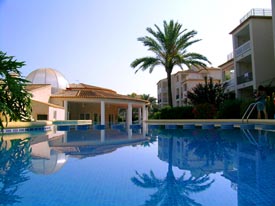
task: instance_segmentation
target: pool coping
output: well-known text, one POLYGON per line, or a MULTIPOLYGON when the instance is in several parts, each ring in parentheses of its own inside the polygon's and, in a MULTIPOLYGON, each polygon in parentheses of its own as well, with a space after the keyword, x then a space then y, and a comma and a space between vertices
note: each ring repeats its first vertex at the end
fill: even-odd
MULTIPOLYGON (((240 119, 156 119, 143 121, 149 125, 178 125, 193 124, 196 126, 201 126, 205 124, 214 124, 215 127, 220 127, 225 124, 234 124, 234 127, 239 127, 244 124, 259 124, 275 125, 275 119, 250 119, 247 121, 243 121, 240 119)), ((5 126, 4 128, 3 134, 16 133, 20 133, 36 131, 49 131, 53 130, 53 126, 57 125, 58 126, 65 125, 63 126, 78 125, 93 125, 91 120, 65 120, 59 121, 46 121, 24 122, 9 122, 6 128, 5 126)), ((4 124, 5 125, 5 121, 4 124)))
POLYGON ((5 122, 3 122, 4 128, 3 133, 6 134, 23 133, 27 132, 40 131, 51 131, 55 125, 64 125, 68 126, 75 125, 92 125, 92 120, 55 120, 53 121, 43 121, 23 122, 9 122, 7 125, 7 127, 5 122))
POLYGON ((275 126, 275 119, 249 119, 249 121, 243 121, 243 123, 241 119, 161 119, 155 120, 146 120, 145 123, 152 124, 157 124, 161 125, 170 124, 176 124, 180 125, 188 123, 191 123, 199 125, 207 123, 218 124, 226 123, 243 124, 274 124, 275 126))

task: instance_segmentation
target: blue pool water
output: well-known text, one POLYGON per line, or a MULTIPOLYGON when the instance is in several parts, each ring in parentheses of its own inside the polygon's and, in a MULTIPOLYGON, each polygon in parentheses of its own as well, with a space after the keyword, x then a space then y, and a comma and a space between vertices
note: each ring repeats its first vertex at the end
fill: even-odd
POLYGON ((83 206, 137 206, 141 205, 184 206, 252 206, 256 205, 265 206, 275 205, 275 133, 271 131, 250 129, 193 128, 185 129, 179 126, 169 127, 149 126, 148 130, 143 131, 139 129, 126 131, 122 128, 117 128, 102 130, 83 128, 79 130, 38 133, 27 138, 20 135, 5 135, 0 142, 0 205, 27 206, 33 205, 40 206, 78 205, 83 206))

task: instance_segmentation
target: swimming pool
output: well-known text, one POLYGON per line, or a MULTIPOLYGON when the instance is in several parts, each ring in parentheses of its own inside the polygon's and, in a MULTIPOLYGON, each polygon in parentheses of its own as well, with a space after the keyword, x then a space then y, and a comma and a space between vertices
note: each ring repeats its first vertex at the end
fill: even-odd
POLYGON ((171 206, 182 205, 195 206, 199 205, 212 206, 262 205, 270 206, 275 204, 275 133, 264 129, 239 129, 228 127, 220 128, 204 127, 206 128, 174 126, 155 126, 149 126, 145 133, 140 128, 127 131, 122 128, 100 129, 83 128, 76 130, 39 133, 29 138, 17 138, 10 135, 5 135, 0 143, 0 205, 39 205, 43 206, 68 205, 124 206, 151 205, 167 205, 171 206))

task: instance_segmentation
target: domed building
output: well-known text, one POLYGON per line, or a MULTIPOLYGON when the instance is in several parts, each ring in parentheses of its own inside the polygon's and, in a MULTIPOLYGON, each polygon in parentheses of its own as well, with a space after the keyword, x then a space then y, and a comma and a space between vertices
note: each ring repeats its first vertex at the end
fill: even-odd
POLYGON ((35 158, 33 157, 31 161, 32 163, 30 169, 33 173, 47 175, 55 173, 61 169, 64 166, 68 159, 68 155, 64 154, 65 153, 60 153, 54 150, 49 148, 50 152, 50 154, 48 158, 35 158))
POLYGON ((147 120, 147 109, 148 101, 119 94, 116 92, 110 89, 94 86, 82 83, 76 84, 70 84, 60 72, 54 69, 48 68, 44 68, 42 69, 38 69, 30 73, 30 74, 25 78, 31 82, 27 87, 28 91, 32 94, 32 116, 33 120, 92 120, 93 124, 108 125, 117 123, 119 118, 119 111, 124 110, 126 123, 127 122, 128 127, 132 125, 133 108, 137 108, 138 112, 139 122, 143 120, 147 120))
POLYGON ((58 71, 54 69, 50 68, 40 68, 42 69, 38 69, 31 72, 26 78, 29 81, 33 84, 50 84, 52 87, 52 93, 55 93, 61 90, 65 90, 69 85, 69 83, 65 77, 58 71))

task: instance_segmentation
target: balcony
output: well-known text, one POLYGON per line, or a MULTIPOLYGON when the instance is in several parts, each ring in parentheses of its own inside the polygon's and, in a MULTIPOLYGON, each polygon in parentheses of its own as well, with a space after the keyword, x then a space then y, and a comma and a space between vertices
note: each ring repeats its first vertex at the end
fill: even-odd
POLYGON ((236 49, 235 50, 235 55, 233 56, 237 57, 243 54, 251 49, 251 45, 250 41, 248 41, 241 46, 236 49))
POLYGON ((158 94, 162 93, 166 93, 168 90, 168 88, 166 87, 164 88, 158 88, 158 94))
POLYGON ((237 77, 237 84, 240 84, 252 81, 253 79, 252 72, 246 72, 248 73, 244 73, 243 75, 237 77))

